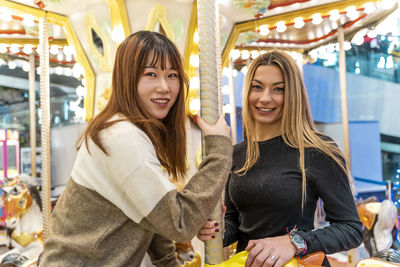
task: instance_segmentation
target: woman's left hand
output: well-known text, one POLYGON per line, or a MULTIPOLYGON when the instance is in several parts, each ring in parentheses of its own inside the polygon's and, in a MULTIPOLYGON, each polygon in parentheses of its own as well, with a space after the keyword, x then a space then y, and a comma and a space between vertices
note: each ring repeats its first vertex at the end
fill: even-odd
POLYGON ((296 253, 296 248, 291 242, 289 235, 280 236, 255 240, 250 240, 246 249, 249 253, 248 257, 245 264, 246 267, 273 267, 281 267, 288 261, 294 257, 296 253))

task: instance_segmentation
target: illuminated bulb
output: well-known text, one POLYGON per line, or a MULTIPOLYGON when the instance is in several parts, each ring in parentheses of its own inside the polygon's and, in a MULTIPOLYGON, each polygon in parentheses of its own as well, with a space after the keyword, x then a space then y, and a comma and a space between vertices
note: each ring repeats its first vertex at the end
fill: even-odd
POLYGON ((5 22, 10 22, 12 20, 12 16, 10 10, 9 10, 5 8, 4 7, 1 11, 1 17, 0 15, 1 20, 3 20, 5 22))
POLYGON ((200 82, 198 77, 192 77, 190 80, 190 88, 192 89, 196 89, 200 88, 200 82))
POLYGON ((199 40, 198 36, 198 32, 197 31, 194 33, 193 40, 194 42, 198 44, 199 40))
POLYGON ((394 64, 393 63, 393 58, 392 56, 388 56, 387 58, 386 67, 388 69, 393 68, 394 64))
POLYGON ((230 86, 229 85, 225 85, 223 86, 222 87, 222 91, 221 89, 222 93, 222 94, 227 95, 231 94, 230 93, 230 86))
POLYGON ((294 27, 299 29, 303 27, 305 24, 302 17, 298 17, 294 19, 295 25, 294 23, 294 27))
POLYGON ((73 73, 73 75, 75 78, 79 78, 83 73, 84 72, 82 67, 79 63, 75 63, 72 69, 73 73))
POLYGON ((351 48, 352 47, 350 42, 343 42, 343 49, 346 51, 350 50, 351 48))
POLYGON ((247 74, 248 68, 249 67, 245 66, 240 70, 245 76, 247 74))
POLYGON ((73 48, 72 48, 69 46, 64 46, 63 48, 63 52, 65 55, 72 56, 74 53, 73 48))
POLYGON ((352 20, 356 19, 357 18, 359 14, 355 7, 356 6, 350 6, 346 8, 346 16, 352 20))
POLYGON ((189 61, 191 65, 197 68, 199 67, 199 56, 197 55, 191 55, 189 61))
POLYGON ((84 97, 86 94, 86 88, 82 87, 83 86, 78 86, 75 91, 78 96, 80 97, 84 97))
POLYGON ((198 99, 194 98, 190 100, 189 105, 189 110, 192 115, 196 115, 199 114, 200 109, 201 105, 200 100, 198 99))
POLYGON ((312 15, 312 23, 316 25, 319 25, 322 21, 323 20, 320 13, 316 13, 312 15))
POLYGON ((24 44, 23 52, 28 55, 32 53, 33 52, 32 47, 31 45, 26 44, 25 46, 24 44))
POLYGON ((335 10, 332 10, 329 12, 330 16, 330 20, 335 21, 336 21, 340 18, 340 14, 338 10, 337 9, 333 9, 335 10))
POLYGON ((383 9, 388 10, 392 8, 394 4, 395 3, 391 0, 383 0, 380 5, 383 9))
POLYGON ((57 59, 58 61, 62 61, 64 58, 63 54, 62 53, 58 53, 57 55, 57 59))
POLYGON ((223 105, 223 113, 226 114, 230 114, 232 109, 231 108, 230 104, 227 104, 223 105))
POLYGON ((61 67, 56 67, 55 72, 57 75, 62 75, 63 73, 63 68, 61 67))
POLYGON ((241 58, 245 60, 249 58, 250 56, 250 54, 248 50, 242 50, 241 53, 241 58))
POLYGON ((15 69, 16 67, 16 63, 13 61, 9 62, 8 65, 9 69, 15 69))
POLYGON ((287 28, 284 21, 280 21, 275 25, 277 26, 276 31, 282 33, 280 32, 284 32, 287 28))
POLYGON ((30 64, 28 62, 24 62, 22 66, 22 69, 26 72, 28 72, 30 69, 30 64))
POLYGON ((14 44, 12 44, 10 48, 10 52, 15 54, 19 52, 20 51, 18 45, 14 44))
POLYGON ((260 53, 262 55, 266 53, 266 51, 265 50, 261 50, 260 53))
POLYGON ((223 76, 230 77, 232 74, 232 69, 230 68, 223 68, 222 72, 223 76))
POLYGON ((261 25, 260 28, 260 34, 261 36, 265 36, 268 35, 269 31, 270 32, 268 25, 264 24, 266 25, 261 25))
POLYGON ((377 68, 383 69, 385 66, 385 60, 383 56, 381 56, 379 61, 377 65, 377 68))
POLYGON ((230 57, 234 60, 238 59, 241 55, 240 51, 236 49, 232 49, 234 50, 231 50, 230 55, 230 57))
POLYGON ((8 49, 6 44, 0 44, 0 53, 7 53, 8 49))
POLYGON ((254 59, 258 57, 260 55, 258 51, 257 50, 253 50, 252 52, 251 50, 251 58, 254 59))
POLYGON ((371 38, 375 38, 377 35, 378 34, 376 30, 370 30, 367 34, 367 36, 371 38))
POLYGON ((22 24, 28 27, 30 27, 34 26, 35 22, 34 24, 34 17, 31 15, 28 15, 24 16, 24 20, 23 18, 22 24))
POLYGON ((360 74, 360 68, 357 67, 355 70, 355 72, 356 74, 360 74))
POLYGON ((117 43, 121 43, 125 38, 125 33, 122 27, 123 26, 119 26, 117 27, 116 27, 112 30, 111 35, 112 40, 117 43))
POLYGON ((53 55, 57 55, 59 52, 59 47, 56 45, 51 45, 49 52, 53 55))
POLYGON ((363 5, 364 9, 364 12, 367 14, 369 14, 375 11, 376 7, 375 6, 372 2, 368 2, 363 5))

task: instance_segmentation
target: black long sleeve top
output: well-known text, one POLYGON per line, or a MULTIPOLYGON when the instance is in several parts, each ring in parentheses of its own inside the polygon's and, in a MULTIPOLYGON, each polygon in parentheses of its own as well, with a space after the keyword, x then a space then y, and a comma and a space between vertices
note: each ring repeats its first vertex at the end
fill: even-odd
POLYGON ((233 172, 243 167, 245 161, 247 142, 242 142, 234 147, 232 171, 226 186, 225 195, 225 204, 227 208, 225 218, 224 247, 238 241, 237 251, 243 251, 250 240, 284 235, 296 226, 299 230, 298 234, 303 237, 307 244, 307 254, 318 251, 322 251, 328 254, 351 249, 360 245, 363 239, 362 229, 349 184, 347 176, 335 161, 319 150, 311 148, 305 149, 306 183, 306 200, 303 212, 301 207, 302 201, 302 177, 298 162, 299 154, 297 149, 290 147, 279 136, 266 141, 259 142, 260 156, 259 161, 245 175, 241 176, 233 172), (326 227, 319 229, 314 229, 314 216, 318 197, 323 200, 326 219, 330 224, 326 227))

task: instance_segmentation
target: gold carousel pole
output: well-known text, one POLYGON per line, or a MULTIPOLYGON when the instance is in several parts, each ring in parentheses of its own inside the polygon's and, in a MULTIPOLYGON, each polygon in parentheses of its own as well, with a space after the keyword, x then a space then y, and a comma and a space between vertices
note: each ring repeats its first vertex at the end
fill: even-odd
MULTIPOLYGON (((200 89, 201 111, 201 117, 209 123, 215 123, 219 114, 222 114, 221 83, 221 60, 218 15, 218 5, 216 1, 204 0, 197 0, 198 20, 199 52, 200 89)), ((205 263, 211 265, 219 264, 223 262, 223 254, 222 231, 216 233, 216 238, 205 242, 205 263)), ((211 216, 211 220, 217 221, 221 225, 222 218, 221 199, 217 205, 211 216)), ((203 147, 203 155, 204 153, 204 144, 203 147)))
MULTIPOLYGON (((355 194, 355 188, 354 181, 351 174, 351 164, 350 141, 349 132, 348 109, 347 97, 346 76, 346 60, 344 48, 344 30, 342 25, 338 25, 338 32, 339 54, 339 71, 340 87, 341 97, 342 119, 343 131, 344 141, 345 155, 348 162, 349 172, 349 181, 354 196, 355 194)), ((359 255, 357 249, 352 249, 347 252, 348 258, 348 267, 354 267, 359 260, 359 255)))
POLYGON ((32 177, 36 177, 36 122, 35 91, 35 59, 34 52, 32 52, 29 56, 30 69, 29 72, 29 100, 30 122, 30 138, 31 158, 31 175, 32 177))
POLYGON ((49 90, 50 92, 49 71, 49 58, 48 27, 46 15, 44 18, 39 19, 40 64, 41 73, 40 74, 40 97, 41 119, 41 133, 42 155, 42 170, 41 174, 42 182, 42 204, 43 210, 42 214, 43 218, 43 235, 44 241, 48 236, 48 231, 50 222, 51 206, 51 201, 50 197, 51 193, 51 182, 50 159, 50 97, 49 90))

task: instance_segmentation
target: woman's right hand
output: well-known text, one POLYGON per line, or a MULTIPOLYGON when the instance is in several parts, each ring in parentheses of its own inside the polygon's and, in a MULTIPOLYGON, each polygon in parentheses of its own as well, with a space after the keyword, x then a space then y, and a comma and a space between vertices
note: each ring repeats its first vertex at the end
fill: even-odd
POLYGON ((225 120, 223 115, 219 115, 219 117, 217 121, 214 125, 211 125, 206 122, 201 118, 198 116, 194 117, 194 120, 200 128, 205 136, 210 135, 221 135, 230 138, 230 128, 227 124, 225 120))
POLYGON ((219 232, 220 230, 218 226, 219 225, 217 221, 206 221, 205 223, 196 235, 198 239, 202 241, 211 240, 215 238, 215 234, 219 232))
MULTIPOLYGON (((215 233, 216 233, 222 230, 218 227, 219 225, 217 221, 209 221, 211 220, 205 222, 205 223, 196 235, 199 240, 203 241, 210 240, 215 238, 215 233)), ((224 203, 221 203, 222 209, 222 229, 225 229, 225 222, 224 218, 226 211, 226 207, 224 203)))

